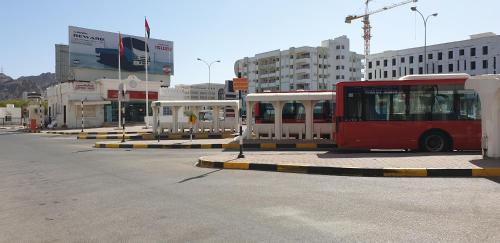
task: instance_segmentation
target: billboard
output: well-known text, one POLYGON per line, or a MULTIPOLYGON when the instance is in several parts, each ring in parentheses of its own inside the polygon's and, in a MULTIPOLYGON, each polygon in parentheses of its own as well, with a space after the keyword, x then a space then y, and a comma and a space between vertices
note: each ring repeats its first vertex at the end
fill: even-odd
MULTIPOLYGON (((119 34, 115 33, 77 27, 69 26, 69 46, 70 68, 86 68, 100 70, 118 70, 118 55, 119 57, 118 42, 119 34)), ((166 75, 173 75, 174 66, 173 61, 173 42, 164 40, 154 39, 148 39, 148 46, 145 45, 144 37, 133 36, 123 34, 121 35, 124 48, 124 52, 120 57, 121 71, 145 73, 146 53, 148 51, 148 58, 147 62, 149 74, 166 75)))

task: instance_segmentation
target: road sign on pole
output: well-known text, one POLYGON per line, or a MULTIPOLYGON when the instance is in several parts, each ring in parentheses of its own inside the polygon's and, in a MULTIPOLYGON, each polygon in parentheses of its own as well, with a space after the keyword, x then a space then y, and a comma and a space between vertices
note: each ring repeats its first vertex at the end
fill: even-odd
POLYGON ((244 91, 248 90, 248 79, 246 78, 233 78, 233 89, 236 91, 244 91))

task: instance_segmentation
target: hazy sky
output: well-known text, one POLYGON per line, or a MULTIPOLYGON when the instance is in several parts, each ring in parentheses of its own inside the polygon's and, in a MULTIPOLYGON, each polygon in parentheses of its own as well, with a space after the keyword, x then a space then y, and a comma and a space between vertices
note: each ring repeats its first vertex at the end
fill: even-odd
MULTIPOLYGON (((208 61, 219 59, 223 62, 212 66, 212 82, 221 82, 234 76, 233 67, 235 60, 245 56, 252 56, 257 53, 297 46, 320 46, 320 41, 346 34, 351 39, 351 49, 359 53, 363 53, 362 24, 359 20, 349 24, 344 23, 345 17, 352 14, 360 14, 364 12, 363 0, 254 0, 250 1, 226 0, 193 0, 133 1, 121 0, 47 1, 1 0, 0 5, 0 63, 5 73, 14 77, 39 74, 43 72, 55 72, 54 43, 68 43, 68 25, 144 36, 143 17, 148 17, 152 38, 174 40, 174 51, 175 75, 172 79, 172 84, 207 82, 208 70, 204 64, 196 60, 197 56, 208 61)), ((494 32, 500 35, 500 0, 419 0, 417 6, 424 14, 439 13, 438 17, 429 19, 428 30, 428 44, 433 44, 466 39, 472 34, 484 32, 494 32)), ((421 17, 410 11, 411 3, 372 16, 372 53, 393 49, 400 49, 423 45, 424 30, 421 17)), ((371 9, 376 9, 402 0, 374 0, 371 4, 371 9)))

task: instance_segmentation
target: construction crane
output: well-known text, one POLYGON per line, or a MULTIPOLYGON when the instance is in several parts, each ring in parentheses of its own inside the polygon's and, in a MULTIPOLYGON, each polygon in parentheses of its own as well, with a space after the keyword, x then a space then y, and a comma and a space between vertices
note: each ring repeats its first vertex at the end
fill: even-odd
MULTIPOLYGON (((368 3, 374 0, 365 0, 365 13, 361 15, 350 15, 346 17, 345 21, 346 23, 350 23, 354 20, 358 19, 363 18, 363 27, 364 35, 363 33, 364 43, 365 68, 366 71, 367 60, 368 56, 370 53, 370 40, 372 36, 371 35, 371 27, 369 17, 371 15, 384 11, 400 6, 411 3, 415 3, 419 0, 409 0, 393 4, 374 11, 369 11, 368 3)), ((367 79, 367 75, 365 70, 365 80, 367 79)))

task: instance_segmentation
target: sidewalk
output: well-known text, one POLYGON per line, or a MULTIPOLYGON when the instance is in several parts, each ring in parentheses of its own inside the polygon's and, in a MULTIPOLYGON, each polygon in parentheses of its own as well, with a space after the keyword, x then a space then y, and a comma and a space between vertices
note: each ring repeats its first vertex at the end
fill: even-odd
POLYGON ((257 170, 314 174, 333 175, 370 176, 408 176, 412 177, 431 176, 443 177, 500 176, 500 160, 483 160, 479 153, 466 153, 462 152, 442 153, 384 152, 356 153, 321 152, 314 153, 286 152, 260 153, 247 153, 244 159, 236 159, 236 153, 221 153, 217 155, 201 157, 197 165, 199 167, 233 169, 257 170))
MULTIPOLYGON (((81 132, 81 128, 77 129, 69 129, 61 130, 63 129, 53 130, 43 130, 42 132, 50 134, 74 135, 101 135, 118 134, 122 134, 122 129, 120 129, 116 127, 101 127, 99 128, 84 128, 84 132, 82 134, 81 132)), ((144 128, 144 125, 136 125, 138 126, 134 126, 126 127, 125 130, 126 134, 137 134, 152 133, 152 129, 151 128, 147 129, 144 128)))

